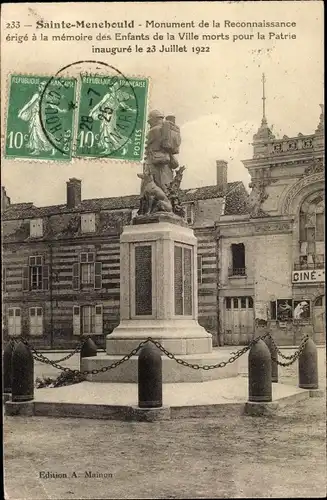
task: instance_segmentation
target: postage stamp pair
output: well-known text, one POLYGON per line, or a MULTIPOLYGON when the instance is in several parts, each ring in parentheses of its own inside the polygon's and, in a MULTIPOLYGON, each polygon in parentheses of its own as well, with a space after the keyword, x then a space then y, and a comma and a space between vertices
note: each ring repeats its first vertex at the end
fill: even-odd
POLYGON ((128 78, 124 77, 82 74, 78 77, 51 77, 13 74, 10 78, 6 131, 5 158, 44 160, 54 160, 69 161, 73 158, 106 158, 133 161, 142 161, 144 148, 148 94, 148 78, 128 78))

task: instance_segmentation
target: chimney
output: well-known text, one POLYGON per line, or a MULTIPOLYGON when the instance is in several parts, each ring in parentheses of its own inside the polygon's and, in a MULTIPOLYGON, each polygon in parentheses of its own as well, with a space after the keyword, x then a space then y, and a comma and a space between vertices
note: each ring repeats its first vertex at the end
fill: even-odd
POLYGON ((4 186, 2 186, 1 189, 1 210, 3 211, 7 209, 10 206, 11 202, 9 197, 7 196, 6 191, 4 186))
POLYGON ((227 189, 227 165, 228 167, 227 161, 223 160, 217 160, 216 162, 217 176, 217 186, 220 192, 226 193, 227 189))
POLYGON ((73 208, 77 206, 81 203, 81 180, 74 178, 70 178, 67 182, 67 207, 69 208, 73 208))

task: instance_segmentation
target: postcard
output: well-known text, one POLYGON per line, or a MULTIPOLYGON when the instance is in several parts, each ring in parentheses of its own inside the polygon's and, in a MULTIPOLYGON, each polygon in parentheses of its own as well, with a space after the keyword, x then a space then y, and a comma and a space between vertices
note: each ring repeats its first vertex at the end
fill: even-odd
POLYGON ((2 301, 4 448, 4 496, 6 500, 37 499, 325 497, 326 493, 325 421, 326 369, 325 346, 325 271, 323 2, 319 1, 220 2, 216 1, 129 2, 77 2, 3 3, 1 14, 1 125, 2 301))

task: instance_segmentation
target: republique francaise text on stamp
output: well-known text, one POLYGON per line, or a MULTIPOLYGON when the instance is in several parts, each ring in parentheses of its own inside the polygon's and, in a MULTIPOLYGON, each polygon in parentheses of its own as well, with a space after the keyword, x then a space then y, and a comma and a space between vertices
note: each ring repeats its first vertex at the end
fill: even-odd
POLYGON ((5 154, 7 158, 41 160, 69 160, 73 157, 80 158, 103 158, 133 161, 139 161, 143 159, 148 92, 148 80, 144 78, 127 78, 118 72, 116 76, 107 76, 100 74, 79 73, 77 76, 69 77, 61 75, 60 71, 53 77, 41 76, 11 75, 7 118, 5 154))

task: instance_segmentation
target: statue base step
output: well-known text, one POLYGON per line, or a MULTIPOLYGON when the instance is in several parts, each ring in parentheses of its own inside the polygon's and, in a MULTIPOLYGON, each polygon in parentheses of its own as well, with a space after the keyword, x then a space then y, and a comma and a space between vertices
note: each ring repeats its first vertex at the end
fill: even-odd
MULTIPOLYGON (((164 383, 191 382, 203 382, 205 381, 233 377, 238 375, 238 360, 222 368, 218 368, 207 370, 190 368, 182 365, 164 355, 162 357, 162 375, 164 383)), ((87 376, 87 381, 98 382, 138 383, 138 356, 133 356, 128 360, 115 368, 98 374, 91 374, 87 376)), ((200 366, 207 365, 211 365, 227 361, 229 357, 228 352, 216 351, 211 353, 203 354, 179 355, 176 357, 184 360, 189 363, 196 364, 200 366)), ((88 370, 98 370, 111 364, 118 361, 123 356, 107 355, 99 355, 95 357, 82 358, 81 363, 81 371, 88 370)))
POLYGON ((166 349, 174 354, 181 354, 185 355, 194 354, 207 354, 212 352, 212 335, 210 334, 193 319, 169 320, 144 320, 123 320, 119 325, 111 334, 107 335, 106 342, 106 351, 108 355, 124 355, 129 353, 139 345, 139 343, 150 337, 159 342, 166 349))

